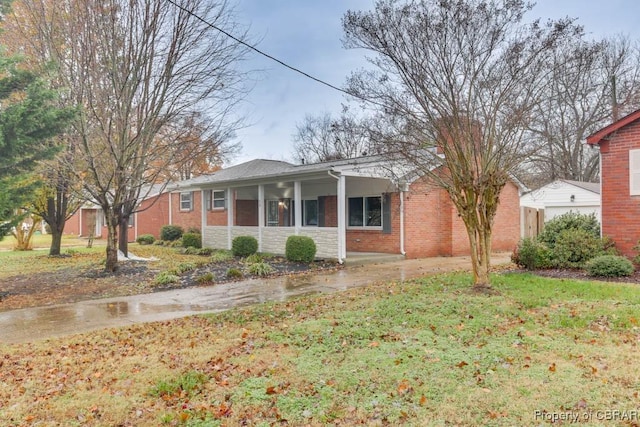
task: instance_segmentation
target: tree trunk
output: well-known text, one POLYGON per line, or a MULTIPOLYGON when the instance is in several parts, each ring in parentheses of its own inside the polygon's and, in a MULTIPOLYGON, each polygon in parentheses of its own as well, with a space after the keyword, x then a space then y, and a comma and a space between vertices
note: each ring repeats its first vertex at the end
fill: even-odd
POLYGON ((128 257, 128 218, 122 218, 119 227, 119 235, 118 244, 119 250, 123 253, 125 257, 128 257))
POLYGON ((116 272, 118 265, 118 230, 112 219, 107 218, 107 225, 108 231, 106 253, 105 272, 116 272))
POLYGON ((475 230, 467 229, 470 242, 471 255, 473 279, 473 287, 478 290, 486 290, 491 288, 489 273, 490 259, 490 253, 488 253, 491 247, 486 245, 486 234, 475 230))
POLYGON ((56 227, 50 225, 52 238, 49 252, 49 256, 59 256, 61 252, 62 229, 61 231, 56 227))

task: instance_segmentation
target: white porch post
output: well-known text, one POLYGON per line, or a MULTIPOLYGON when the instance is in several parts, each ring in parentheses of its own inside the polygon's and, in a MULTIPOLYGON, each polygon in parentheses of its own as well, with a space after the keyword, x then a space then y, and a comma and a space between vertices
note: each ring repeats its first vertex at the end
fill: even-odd
POLYGON ((227 212, 227 218, 228 240, 228 249, 231 250, 232 246, 232 232, 234 213, 234 206, 233 191, 231 188, 227 188, 226 192, 227 194, 227 203, 228 207, 227 212))
POLYGON ((168 196, 169 204, 169 213, 168 217, 169 221, 169 225, 172 225, 172 194, 170 191, 168 196))
MULTIPOLYGON (((80 208, 78 212, 79 214, 79 224, 78 237, 81 237, 82 235, 82 217, 83 209, 85 208, 80 208)), ((98 219, 97 208, 96 211, 96 224, 98 223, 98 219)))
POLYGON ((258 236, 259 252, 262 252, 262 235, 263 229, 265 225, 265 220, 264 197, 264 184, 260 184, 258 187, 258 236))
POLYGON ((338 239, 338 259, 343 261, 346 257, 346 182, 346 177, 340 174, 337 185, 337 193, 338 239))
POLYGON ((207 218, 206 216, 207 208, 205 205, 205 191, 209 191, 211 190, 207 190, 201 189, 201 235, 205 234, 204 233, 204 229, 207 224, 207 218))
POLYGON ((300 230, 302 225, 302 217, 301 182, 296 180, 294 183, 294 211, 295 233, 296 235, 300 234, 300 230))

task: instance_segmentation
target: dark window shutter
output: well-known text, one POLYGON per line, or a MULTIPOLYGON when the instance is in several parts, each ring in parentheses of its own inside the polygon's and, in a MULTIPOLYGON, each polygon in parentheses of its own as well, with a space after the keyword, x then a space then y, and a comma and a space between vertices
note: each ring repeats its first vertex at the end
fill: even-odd
POLYGON ((318 208, 318 227, 325 227, 325 198, 325 196, 318 197, 318 208))
POLYGON ((383 219, 382 223, 383 227, 383 234, 387 234, 391 233, 391 194, 385 192, 382 199, 382 215, 383 219))

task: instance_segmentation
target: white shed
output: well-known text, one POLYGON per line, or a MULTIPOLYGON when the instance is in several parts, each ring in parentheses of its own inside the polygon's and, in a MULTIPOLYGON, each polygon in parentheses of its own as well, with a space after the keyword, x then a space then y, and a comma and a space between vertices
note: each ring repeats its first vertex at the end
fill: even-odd
POLYGON ((596 217, 599 222, 601 217, 600 212, 601 199, 600 194, 600 183, 583 182, 568 180, 557 180, 536 190, 531 191, 521 196, 520 201, 521 207, 529 207, 537 209, 544 209, 544 222, 548 221, 556 216, 566 213, 570 211, 585 214, 595 213, 596 217))

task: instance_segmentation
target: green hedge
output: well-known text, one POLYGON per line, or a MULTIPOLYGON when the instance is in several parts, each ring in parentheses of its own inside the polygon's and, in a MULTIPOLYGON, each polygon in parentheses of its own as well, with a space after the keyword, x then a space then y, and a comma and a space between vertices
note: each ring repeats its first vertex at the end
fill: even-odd
POLYGON ((544 243, 539 242, 535 239, 529 238, 525 238, 520 240, 516 249, 512 255, 511 260, 518 266, 529 270, 551 268, 553 265, 551 252, 544 243))
POLYGON ((234 238, 232 242, 232 252, 234 256, 245 257, 256 253, 258 249, 258 242, 254 237, 250 236, 239 236, 234 238))
POLYGON ((161 227, 160 232, 160 239, 164 241, 175 241, 181 238, 184 232, 183 228, 179 226, 173 225, 166 225, 161 227))
POLYGON ((137 243, 141 245, 150 245, 154 244, 155 240, 154 236, 150 234, 144 234, 139 236, 136 240, 137 243))
POLYGON ((184 247, 191 247, 199 249, 202 247, 201 235, 196 233, 184 233, 182 236, 182 242, 184 247))
POLYGON ((314 260, 317 249, 315 243, 312 238, 304 236, 289 236, 286 242, 285 255, 287 260, 297 262, 302 262, 309 263, 314 260))
POLYGON ((611 255, 604 255, 593 258, 586 263, 586 271, 590 276, 601 277, 622 277, 631 275, 634 271, 634 266, 626 257, 611 255))

